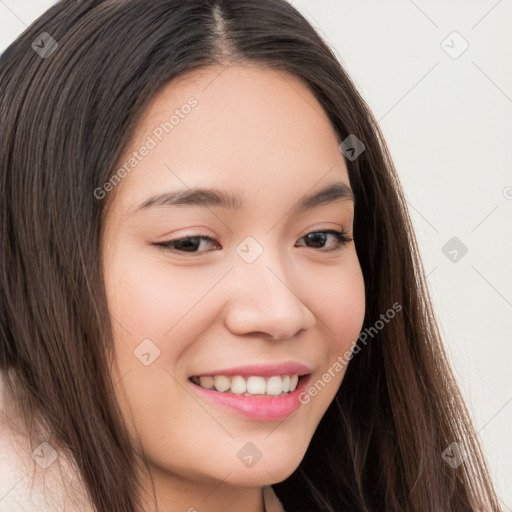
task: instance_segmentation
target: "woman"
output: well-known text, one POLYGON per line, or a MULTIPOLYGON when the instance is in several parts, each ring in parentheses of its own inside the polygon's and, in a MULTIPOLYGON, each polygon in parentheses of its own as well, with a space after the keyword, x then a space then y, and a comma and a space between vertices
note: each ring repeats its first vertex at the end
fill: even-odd
POLYGON ((5 446, 25 443, 33 478, 51 476, 64 485, 53 503, 97 511, 356 511, 500 510, 470 419, 445 358, 405 202, 390 156, 375 120, 338 61, 307 21, 285 0, 68 1, 54 5, 5 51, 1 58, 1 227, 1 360, 6 398, 5 446))

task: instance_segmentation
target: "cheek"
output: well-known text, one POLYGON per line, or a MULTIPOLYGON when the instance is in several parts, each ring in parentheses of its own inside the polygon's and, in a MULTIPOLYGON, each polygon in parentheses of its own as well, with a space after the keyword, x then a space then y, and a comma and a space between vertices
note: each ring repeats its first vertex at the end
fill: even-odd
POLYGON ((311 403, 316 412, 315 416, 318 422, 334 398, 340 386, 351 358, 353 349, 364 323, 365 309, 365 291, 363 275, 358 260, 354 257, 344 265, 330 271, 328 276, 316 276, 314 288, 309 282, 308 305, 316 315, 323 334, 322 338, 324 343, 322 354, 322 362, 313 380, 309 382, 305 395, 301 398, 301 402, 306 405, 311 403))
POLYGON ((341 265, 337 268, 323 275, 316 275, 308 284, 308 305, 318 318, 320 327, 324 332, 324 337, 327 349, 326 354, 330 362, 340 354, 345 352, 357 338, 363 325, 365 312, 365 289, 363 275, 357 258, 351 256, 345 265, 341 265))
POLYGON ((193 402, 184 402, 184 392, 179 383, 183 378, 183 369, 179 364, 194 339, 199 337, 203 326, 196 316, 194 307, 211 286, 213 275, 208 276, 200 269, 174 269, 162 262, 146 261, 133 252, 128 257, 118 258, 119 264, 107 266, 107 298, 113 319, 112 324, 116 354, 114 367, 117 396, 133 440, 135 450, 141 454, 143 449, 156 461, 184 430, 194 436, 194 420, 205 413, 193 402))
POLYGON ((138 256, 137 251, 126 251, 121 256, 112 258, 113 263, 105 265, 107 302, 111 313, 115 350, 116 352, 114 370, 117 374, 117 380, 122 383, 132 403, 148 405, 144 414, 151 416, 151 399, 155 394, 154 389, 160 389, 171 397, 172 389, 172 378, 166 371, 174 372, 175 363, 186 349, 190 339, 197 335, 202 326, 198 322, 192 323, 187 320, 193 315, 193 307, 206 288, 205 278, 201 275, 177 271, 173 271, 159 262, 138 256))
POLYGON ((352 347, 356 340, 362 328, 365 314, 365 294, 364 281, 360 267, 357 264, 357 268, 352 272, 343 281, 339 295, 338 301, 334 308, 332 315, 334 326, 338 335, 336 342, 329 348, 337 352, 336 356, 352 347))
POLYGON ((116 320, 137 339, 151 338, 163 339, 178 327, 182 319, 191 313, 196 305, 215 281, 215 277, 208 273, 205 267, 177 267, 173 269, 170 263, 145 255, 138 256, 135 250, 127 257, 119 258, 120 263, 112 266, 108 270, 110 277, 107 293, 110 308, 116 320))

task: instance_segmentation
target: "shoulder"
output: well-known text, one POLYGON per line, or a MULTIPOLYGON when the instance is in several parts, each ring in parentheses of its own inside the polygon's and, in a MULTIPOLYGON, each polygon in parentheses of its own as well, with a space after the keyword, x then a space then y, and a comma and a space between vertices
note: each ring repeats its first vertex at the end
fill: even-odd
POLYGON ((51 443, 45 440, 31 444, 27 430, 16 414, 6 393, 2 372, 0 370, 0 461, 0 508, 1 512, 21 512, 29 510, 37 510, 41 512, 94 512, 83 496, 72 466, 59 450, 54 449, 51 443))

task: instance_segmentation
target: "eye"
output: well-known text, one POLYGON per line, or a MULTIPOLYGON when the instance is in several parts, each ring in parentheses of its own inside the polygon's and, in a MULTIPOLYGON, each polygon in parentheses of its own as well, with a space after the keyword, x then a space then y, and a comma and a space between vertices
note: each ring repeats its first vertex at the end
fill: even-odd
POLYGON ((195 253, 200 253, 205 252, 196 250, 201 246, 201 242, 205 241, 208 243, 216 243, 216 241, 210 237, 206 236, 196 235, 198 236, 190 236, 168 241, 156 243, 151 244, 176 252, 195 253))
POLYGON ((329 252, 335 250, 339 250, 352 240, 352 239, 345 230, 338 231, 334 230, 319 230, 310 232, 303 237, 306 241, 314 245, 310 248, 316 249, 320 248, 317 246, 325 244, 330 234, 335 240, 335 246, 329 249, 322 249, 321 252, 329 252))
MULTIPOLYGON (((340 249, 352 240, 348 235, 346 231, 327 230, 319 231, 310 232, 301 238, 313 245, 308 247, 319 250, 322 252, 328 252, 340 249), (329 249, 324 249, 318 246, 323 246, 329 239, 329 235, 334 238, 335 246, 329 249)), ((155 242, 151 244, 173 252, 182 253, 190 253, 200 255, 208 251, 197 250, 204 247, 203 241, 208 245, 217 245, 216 251, 221 247, 217 241, 210 237, 201 235, 195 235, 162 242, 155 242)))

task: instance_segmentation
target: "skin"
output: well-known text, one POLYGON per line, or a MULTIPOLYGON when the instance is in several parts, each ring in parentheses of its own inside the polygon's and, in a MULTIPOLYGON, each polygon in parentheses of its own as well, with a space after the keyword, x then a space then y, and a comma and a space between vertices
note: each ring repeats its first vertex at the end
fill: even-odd
MULTIPOLYGON (((344 159, 338 148, 340 141, 317 100, 302 82, 291 75, 252 65, 215 66, 192 72, 167 85, 153 98, 119 163, 120 167, 170 115, 193 95, 199 103, 160 142, 136 165, 108 195, 109 209, 104 226, 103 262, 108 304, 113 320, 116 359, 113 367, 119 400, 139 455, 145 454, 154 483, 159 510, 217 512, 232 510, 263 512, 261 487, 286 479, 299 465, 317 426, 340 386, 345 370, 338 371, 322 391, 283 420, 268 421, 249 419, 198 396, 191 388, 189 377, 219 368, 290 361, 303 362, 313 370, 312 383, 321 377, 339 356, 351 348, 363 325, 365 298, 363 278, 353 240, 338 249, 335 236, 327 234, 324 242, 308 243, 304 237, 311 232, 343 228, 352 238, 354 207, 352 199, 339 200, 296 215, 289 212, 301 197, 332 182, 350 183, 344 159), (139 205, 156 194, 196 186, 213 187, 242 194, 245 206, 238 211, 212 206, 155 206, 136 210, 139 205), (159 247, 151 243, 197 235, 212 237, 216 242, 202 241, 195 254, 159 247), (250 265, 236 253, 236 247, 250 235, 264 248, 262 254, 250 265), (147 367, 133 353, 145 338, 157 346, 161 354, 147 367), (236 453, 249 441, 261 451, 263 457, 250 469, 240 462, 236 453)), ((145 476, 147 510, 156 510, 150 504, 151 484, 145 476)))

